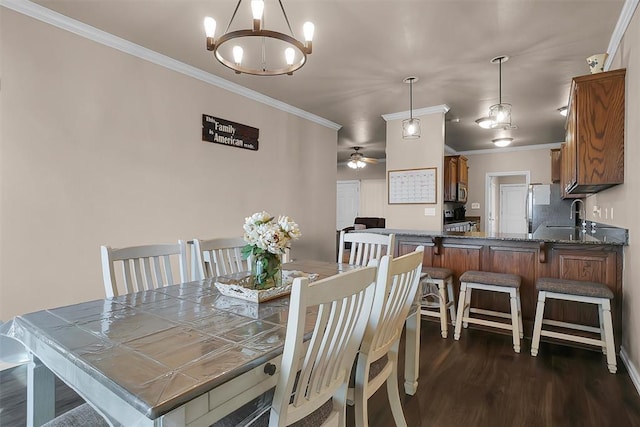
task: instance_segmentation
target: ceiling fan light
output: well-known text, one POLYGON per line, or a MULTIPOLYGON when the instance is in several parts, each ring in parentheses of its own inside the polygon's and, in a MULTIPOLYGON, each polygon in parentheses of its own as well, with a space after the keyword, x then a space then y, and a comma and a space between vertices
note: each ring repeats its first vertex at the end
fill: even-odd
POLYGON ((501 138, 497 138, 492 140, 493 143, 498 147, 505 147, 509 145, 510 145, 513 140, 513 138, 509 137, 503 137, 501 138))

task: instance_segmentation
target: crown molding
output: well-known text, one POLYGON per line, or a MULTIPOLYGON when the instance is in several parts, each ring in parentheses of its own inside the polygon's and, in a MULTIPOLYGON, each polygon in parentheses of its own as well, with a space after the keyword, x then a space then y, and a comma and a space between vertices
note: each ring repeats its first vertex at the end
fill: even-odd
MULTIPOLYGON (((450 107, 445 104, 435 106, 422 108, 413 110, 413 116, 415 117, 438 113, 442 113, 445 114, 449 111, 450 107)), ((387 114, 383 114, 382 117, 385 121, 404 119, 411 118, 411 110, 401 112, 387 114)))
POLYGON ((552 143, 533 145, 520 146, 499 148, 499 147, 488 149, 473 150, 463 151, 458 152, 451 148, 445 145, 445 150, 448 154, 461 155, 493 154, 500 153, 522 151, 526 151, 546 149, 555 149, 560 148, 561 144, 560 142, 556 143, 552 143))
POLYGON ((9 9, 101 44, 193 78, 247 98, 313 122, 337 131, 343 126, 328 120, 227 80, 129 41, 71 18, 27 0, 0 0, 0 5, 9 9))
POLYGON ((621 41, 626 31, 640 0, 626 0, 624 4, 607 48, 608 57, 605 62, 604 69, 607 72, 610 68, 611 64, 618 49, 621 41))

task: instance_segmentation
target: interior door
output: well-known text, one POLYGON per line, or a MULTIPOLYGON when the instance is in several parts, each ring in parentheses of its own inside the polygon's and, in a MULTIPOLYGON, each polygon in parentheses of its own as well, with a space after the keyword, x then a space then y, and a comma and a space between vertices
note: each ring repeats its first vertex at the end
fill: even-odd
POLYGON ((526 211, 525 209, 527 188, 526 184, 502 184, 500 187, 500 219, 499 224, 501 233, 527 233, 526 218, 526 211))
POLYGON ((337 213, 336 217, 337 221, 336 226, 336 230, 341 230, 346 227, 353 225, 355 219, 358 215, 360 200, 360 181, 355 180, 353 181, 337 181, 337 213))

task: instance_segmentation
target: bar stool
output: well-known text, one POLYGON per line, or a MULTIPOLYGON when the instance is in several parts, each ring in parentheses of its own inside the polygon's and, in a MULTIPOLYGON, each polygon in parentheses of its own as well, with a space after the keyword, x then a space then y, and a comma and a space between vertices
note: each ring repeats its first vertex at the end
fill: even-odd
POLYGON ((520 353, 520 341, 524 336, 523 331, 520 294, 519 290, 521 282, 521 276, 512 274, 475 271, 466 271, 460 278, 460 291, 454 337, 455 340, 459 340, 463 323, 465 328, 471 323, 512 331, 514 352, 520 353), (510 298, 510 313, 487 310, 470 307, 472 289, 477 289, 495 292, 507 293, 510 298), (480 318, 471 317, 470 313, 476 313, 481 315, 511 319, 511 324, 480 318))
POLYGON ((614 297, 613 292, 603 283, 552 278, 539 278, 535 284, 538 291, 538 297, 531 349, 531 356, 537 356, 541 336, 545 336, 563 340, 593 345, 602 348, 602 352, 606 355, 608 368, 611 373, 616 373, 617 365, 614 342, 610 301, 614 297), (549 320, 544 319, 545 299, 556 299, 594 304, 598 305, 599 321, 599 328, 573 323, 549 320), (600 335, 600 340, 567 333, 542 329, 543 324, 558 327, 595 333, 600 335))
POLYGON ((455 303, 453 289, 453 274, 452 270, 446 268, 430 267, 423 267, 421 280, 422 290, 421 308, 420 313, 422 315, 440 318, 441 328, 441 334, 443 338, 447 338, 448 332, 447 308, 450 312, 451 320, 455 325, 456 314, 455 316, 455 303), (430 284, 438 285, 438 294, 428 289, 430 284), (431 311, 437 307, 438 311, 431 311), (435 297, 435 300, 431 300, 430 297, 435 297))

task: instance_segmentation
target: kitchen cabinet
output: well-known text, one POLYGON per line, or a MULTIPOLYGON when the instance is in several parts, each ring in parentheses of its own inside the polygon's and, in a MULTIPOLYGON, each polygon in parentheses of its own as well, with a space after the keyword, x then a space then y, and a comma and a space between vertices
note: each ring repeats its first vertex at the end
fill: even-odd
POLYGON ((571 194, 567 192, 567 187, 561 183, 568 182, 568 177, 573 166, 570 163, 570 156, 567 155, 567 143, 562 143, 560 150, 560 181, 561 185, 560 187, 561 199, 573 199, 586 197, 586 194, 582 194, 576 193, 571 194))
POLYGON ((446 156, 444 160, 443 181, 444 181, 443 198, 445 202, 456 202, 461 201, 458 197, 458 187, 461 183, 465 188, 468 183, 468 171, 467 158, 463 156, 446 156))
POLYGON ((622 69, 573 78, 571 87, 566 126, 566 143, 562 156, 567 156, 563 160, 565 172, 561 186, 566 194, 587 193, 594 193, 624 182, 624 131, 625 109, 625 70, 622 69))
POLYGON ((560 178, 561 170, 561 149, 550 149, 551 163, 551 183, 557 183, 561 182, 561 176, 560 178))

